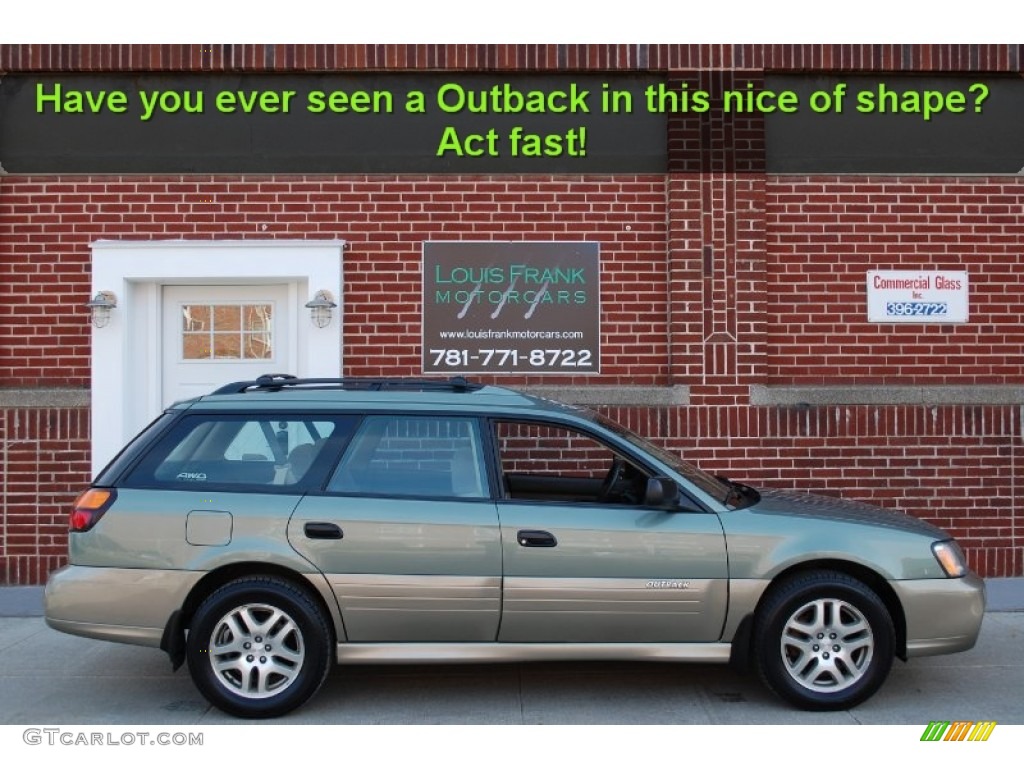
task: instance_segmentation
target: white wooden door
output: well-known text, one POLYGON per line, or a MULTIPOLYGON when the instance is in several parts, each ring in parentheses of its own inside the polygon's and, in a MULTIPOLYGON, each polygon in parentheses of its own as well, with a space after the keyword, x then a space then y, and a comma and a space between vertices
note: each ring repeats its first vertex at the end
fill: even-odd
POLYGON ((289 301, 290 291, 288 285, 202 286, 167 286, 162 288, 162 382, 161 403, 164 407, 178 400, 206 394, 229 382, 254 379, 264 373, 293 373, 296 311, 289 301))

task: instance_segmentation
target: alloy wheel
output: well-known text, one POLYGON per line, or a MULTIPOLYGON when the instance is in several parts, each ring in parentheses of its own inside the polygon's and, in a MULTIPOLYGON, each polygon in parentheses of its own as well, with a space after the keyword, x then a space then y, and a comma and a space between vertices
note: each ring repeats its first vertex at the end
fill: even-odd
POLYGON ((821 598, 807 603, 796 610, 787 620, 781 635, 780 650, 784 667, 793 680, 805 688, 819 692, 830 693, 843 690, 857 683, 870 667, 875 645, 874 636, 868 619, 851 603, 835 598, 821 598))
POLYGON ((294 683, 302 668, 306 656, 302 634, 292 617, 279 608, 271 605, 257 603, 242 605, 232 609, 217 622, 211 635, 208 650, 210 663, 217 681, 233 692, 248 699, 261 699, 277 695, 294 683))

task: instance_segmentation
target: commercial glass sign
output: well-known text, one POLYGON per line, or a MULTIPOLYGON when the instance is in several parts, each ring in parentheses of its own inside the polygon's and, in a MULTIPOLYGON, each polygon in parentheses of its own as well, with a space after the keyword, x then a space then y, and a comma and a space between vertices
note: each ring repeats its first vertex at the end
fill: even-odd
POLYGON ((598 242, 424 242, 423 257, 423 321, 422 368, 425 373, 587 374, 600 372, 600 295, 598 242))
POLYGON ((867 273, 868 322, 923 323, 962 323, 968 321, 968 273, 964 271, 938 271, 872 270, 867 273))

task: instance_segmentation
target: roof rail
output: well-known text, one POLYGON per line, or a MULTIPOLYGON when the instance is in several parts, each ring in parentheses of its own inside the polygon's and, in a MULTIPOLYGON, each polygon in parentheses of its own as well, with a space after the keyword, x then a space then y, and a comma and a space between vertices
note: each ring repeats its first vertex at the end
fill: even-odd
POLYGON ((298 378, 289 374, 263 374, 254 380, 229 383, 213 391, 212 395, 245 393, 251 391, 280 391, 287 388, 325 390, 337 389, 346 390, 367 390, 371 391, 388 390, 469 392, 481 389, 484 385, 468 381, 465 377, 456 376, 446 380, 434 379, 354 377, 340 378, 298 378))

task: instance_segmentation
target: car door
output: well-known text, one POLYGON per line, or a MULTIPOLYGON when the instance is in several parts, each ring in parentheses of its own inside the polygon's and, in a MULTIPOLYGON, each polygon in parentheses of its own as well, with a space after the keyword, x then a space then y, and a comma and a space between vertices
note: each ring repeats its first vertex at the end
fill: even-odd
POLYGON ((367 415, 358 426, 324 491, 307 495, 297 507, 287 530, 292 545, 326 575, 338 600, 349 642, 386 642, 495 641, 500 613, 501 547, 497 513, 488 485, 480 423, 472 417, 424 414, 410 415, 367 415))
POLYGON ((571 425, 499 418, 492 423, 496 467, 503 489, 498 501, 504 569, 502 622, 499 640, 506 642, 711 642, 720 638, 728 600, 727 563, 724 536, 717 514, 697 511, 670 510, 643 505, 646 483, 653 473, 638 458, 610 439, 571 425))

